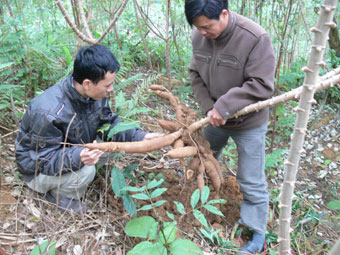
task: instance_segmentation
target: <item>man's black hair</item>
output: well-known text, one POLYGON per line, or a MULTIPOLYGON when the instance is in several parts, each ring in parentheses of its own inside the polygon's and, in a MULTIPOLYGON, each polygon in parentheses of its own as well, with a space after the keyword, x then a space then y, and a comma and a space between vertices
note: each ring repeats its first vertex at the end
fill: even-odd
POLYGON ((111 72, 113 73, 119 70, 120 65, 116 58, 113 54, 108 48, 100 44, 96 44, 91 46, 82 48, 77 52, 76 57, 74 62, 73 75, 73 79, 81 85, 85 78, 90 80, 95 84, 104 79, 107 72, 111 72))
POLYGON ((185 14, 188 22, 190 26, 192 26, 195 19, 199 17, 200 16, 205 16, 210 19, 220 20, 219 19, 220 15, 223 9, 229 10, 228 9, 228 0, 186 0, 185 3, 185 14))

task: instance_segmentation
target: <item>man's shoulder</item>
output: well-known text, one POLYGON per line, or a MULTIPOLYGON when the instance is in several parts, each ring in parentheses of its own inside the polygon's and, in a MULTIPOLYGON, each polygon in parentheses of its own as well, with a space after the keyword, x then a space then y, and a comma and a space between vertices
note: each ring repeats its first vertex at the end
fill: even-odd
POLYGON ((65 97, 62 86, 63 86, 64 80, 61 80, 61 81, 47 89, 39 95, 31 100, 30 103, 29 107, 31 112, 46 114, 54 114, 57 112, 58 108, 62 103, 65 99, 65 97))
POLYGON ((236 18, 236 26, 245 31, 252 34, 253 36, 258 37, 259 37, 267 33, 264 28, 257 23, 252 20, 241 15, 236 13, 234 13, 234 14, 236 18))

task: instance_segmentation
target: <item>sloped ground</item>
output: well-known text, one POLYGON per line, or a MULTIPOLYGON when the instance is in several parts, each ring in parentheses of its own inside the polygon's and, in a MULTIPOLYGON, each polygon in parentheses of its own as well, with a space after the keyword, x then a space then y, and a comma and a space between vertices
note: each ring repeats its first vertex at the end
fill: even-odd
MULTIPOLYGON (((79 216, 60 212, 42 198, 42 196, 31 191, 25 186, 17 175, 14 154, 14 135, 5 136, 10 132, 1 128, 1 147, 0 164, 1 168, 0 209, 0 254, 29 254, 36 245, 46 240, 55 240, 56 254, 125 254, 139 241, 124 235, 124 227, 130 217, 124 209, 120 198, 115 197, 112 191, 109 175, 111 167, 107 167, 106 171, 102 170, 88 190, 84 200, 90 209, 87 214, 79 216)), ((339 127, 340 121, 339 114, 329 111, 323 111, 320 116, 311 115, 316 121, 306 136, 305 153, 301 158, 296 189, 298 197, 294 202, 293 223, 296 227, 293 236, 292 246, 299 249, 299 254, 327 254, 328 247, 332 245, 338 237, 340 232, 340 224, 335 216, 340 213, 326 208, 326 204, 330 201, 338 198, 340 184, 339 179, 340 146, 339 127)), ((214 254, 218 249, 203 238, 199 231, 200 225, 191 214, 180 219, 173 201, 182 202, 189 209, 191 193, 197 188, 195 181, 185 180, 183 169, 177 160, 171 160, 163 156, 166 149, 145 155, 125 155, 113 163, 122 170, 129 164, 140 164, 135 174, 142 185, 152 174, 156 175, 162 172, 168 190, 160 198, 169 201, 157 210, 158 214, 168 220, 165 215, 165 210, 175 214, 176 218, 179 222, 180 236, 192 240, 208 254, 214 254)), ((209 223, 221 231, 220 235, 224 238, 233 239, 234 243, 240 244, 247 238, 247 234, 241 235, 240 228, 233 229, 239 216, 239 207, 241 199, 235 179, 231 172, 224 168, 224 174, 226 181, 220 196, 228 201, 221 207, 224 217, 219 220, 213 215, 206 215, 209 223)), ((283 176, 283 169, 281 165, 276 171, 268 176, 268 181, 272 194, 272 202, 268 228, 271 232, 266 239, 274 237, 278 229, 277 195, 283 176)), ((162 131, 156 124, 156 117, 142 116, 142 122, 150 125, 145 125, 144 129, 156 132, 162 131)), ((152 108, 161 110, 158 117, 168 115, 170 107, 164 106, 164 101, 151 100, 149 103, 152 108)), ((269 254, 268 248, 275 249, 278 243, 272 242, 263 254, 269 254)), ((226 254, 234 254, 236 250, 227 247, 224 250, 226 254)), ((282 148, 288 145, 283 143, 282 148)))

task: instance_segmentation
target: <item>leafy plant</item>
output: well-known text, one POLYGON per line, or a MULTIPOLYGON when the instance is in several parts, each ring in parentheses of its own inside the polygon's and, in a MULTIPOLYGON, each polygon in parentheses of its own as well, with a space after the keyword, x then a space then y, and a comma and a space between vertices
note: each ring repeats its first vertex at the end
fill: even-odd
MULTIPOLYGON (((156 220, 149 216, 144 216, 130 220, 126 226, 125 231, 129 236, 134 237, 147 238, 149 241, 144 241, 136 245, 128 254, 132 255, 137 254, 190 254, 203 254, 201 250, 191 241, 184 239, 176 239, 177 225, 173 214, 167 212, 167 215, 173 222, 165 222, 161 219, 156 220)), ((190 203, 192 208, 186 214, 184 206, 181 202, 174 201, 177 211, 183 215, 187 214, 192 212, 196 219, 200 221, 203 226, 208 227, 207 221, 200 209, 204 208, 208 211, 221 216, 224 215, 213 205, 225 203, 227 201, 220 199, 207 201, 210 193, 209 187, 205 186, 202 191, 202 194, 198 188, 193 192, 190 203), (201 201, 201 206, 197 206, 199 201, 201 201)), ((132 195, 135 199, 148 200, 152 203, 142 206, 139 210, 156 210, 154 209, 167 201, 163 200, 158 200, 155 204, 151 201, 165 192, 167 188, 158 188, 151 192, 148 190, 158 187, 163 183, 164 179, 158 180, 155 179, 146 185, 144 192, 132 195)), ((140 191, 140 188, 126 187, 125 190, 132 191, 140 191)))
POLYGON ((41 244, 37 246, 31 251, 30 255, 54 255, 56 250, 55 245, 55 241, 50 241, 48 240, 41 243, 41 244))
POLYGON ((227 158, 228 162, 227 164, 230 169, 234 169, 236 164, 237 156, 237 152, 236 154, 233 152, 236 152, 236 143, 233 141, 227 145, 223 150, 222 152, 227 158))
POLYGON ((194 217, 205 227, 209 227, 206 219, 204 215, 200 210, 203 209, 203 208, 212 213, 220 216, 224 216, 223 215, 217 208, 214 204, 222 204, 226 203, 226 200, 222 199, 216 199, 208 201, 208 196, 209 198, 210 191, 209 187, 205 186, 202 191, 201 193, 199 189, 196 189, 192 194, 190 202, 192 209, 187 212, 185 212, 185 210, 184 205, 180 202, 174 201, 177 211, 183 215, 188 213, 193 212, 194 217), (199 201, 201 201, 201 205, 199 205, 199 201))
POLYGON ((123 203, 124 207, 128 213, 134 216, 138 213, 137 212, 136 206, 132 198, 127 192, 125 189, 127 186, 124 175, 121 172, 117 167, 113 167, 111 173, 111 185, 114 192, 116 196, 120 197, 123 199, 123 203))
POLYGON ((176 222, 163 222, 159 223, 153 218, 149 216, 144 216, 137 218, 133 219, 128 222, 125 228, 125 231, 128 236, 134 237, 145 238, 149 241, 143 241, 138 244, 131 250, 126 254, 131 255, 148 255, 171 254, 176 255, 189 254, 204 254, 192 241, 180 238, 176 240, 177 226, 176 222))
MULTIPOLYGON (((328 208, 333 210, 340 211, 340 205, 340 200, 334 200, 330 201, 327 205, 328 208)), ((339 213, 336 217, 339 219, 340 219, 340 212, 339 213)))
POLYGON ((270 153, 266 154, 265 165, 265 171, 271 175, 271 176, 275 176, 277 173, 277 171, 275 171, 283 166, 283 158, 282 156, 287 149, 278 149, 276 150, 275 150, 270 153))
POLYGON ((210 227, 204 229, 200 229, 200 231, 202 235, 205 239, 209 241, 210 244, 216 247, 217 245, 217 253, 221 254, 225 254, 224 248, 225 249, 234 249, 238 247, 236 244, 229 240, 226 240, 222 238, 219 234, 219 232, 222 230, 214 230, 214 228, 210 227))

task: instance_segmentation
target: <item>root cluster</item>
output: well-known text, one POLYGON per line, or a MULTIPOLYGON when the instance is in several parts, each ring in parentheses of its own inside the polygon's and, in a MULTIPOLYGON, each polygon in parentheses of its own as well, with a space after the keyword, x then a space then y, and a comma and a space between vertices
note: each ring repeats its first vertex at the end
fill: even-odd
POLYGON ((182 103, 168 90, 164 87, 159 85, 152 85, 150 87, 156 95, 169 101, 174 108, 176 115, 176 119, 170 120, 159 120, 159 125, 163 128, 171 132, 178 132, 179 130, 183 130, 183 134, 172 143, 173 149, 166 154, 171 158, 178 158, 180 162, 185 168, 187 172, 186 176, 190 178, 196 175, 198 187, 201 191, 205 185, 205 174, 209 177, 216 192, 216 198, 217 198, 224 179, 219 165, 217 161, 213 156, 213 152, 211 151, 209 143, 204 138, 201 127, 194 131, 193 130, 192 126, 197 124, 200 119, 195 111, 191 110, 182 103), (184 158, 192 158, 186 167, 184 158), (191 174, 193 170, 195 174, 191 174))

